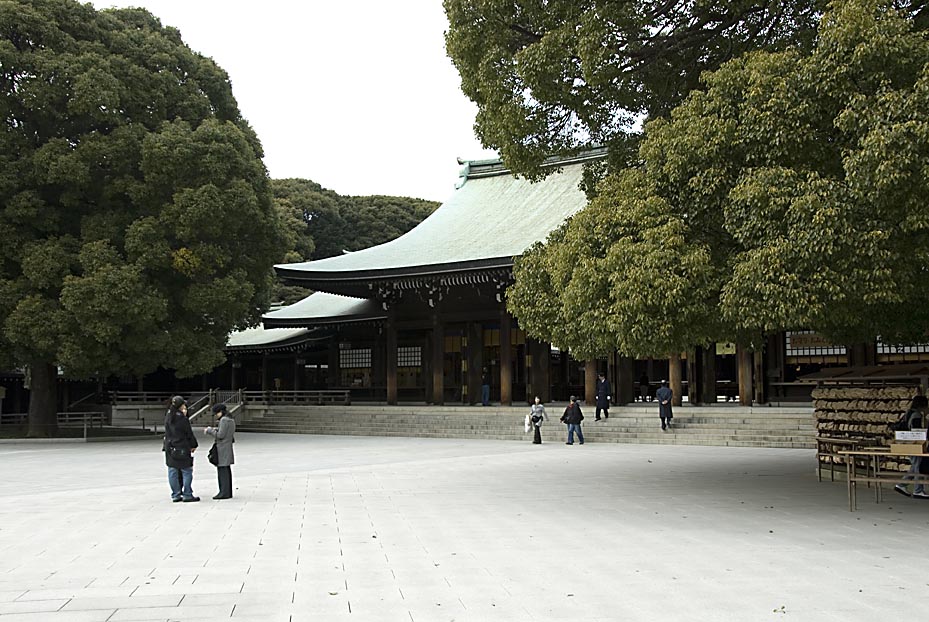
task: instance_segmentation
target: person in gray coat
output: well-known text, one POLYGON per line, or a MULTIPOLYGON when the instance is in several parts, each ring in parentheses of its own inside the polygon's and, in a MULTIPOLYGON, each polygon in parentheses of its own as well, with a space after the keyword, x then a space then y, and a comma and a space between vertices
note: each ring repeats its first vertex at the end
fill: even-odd
POLYGON ((218 460, 217 468, 219 491, 212 499, 227 499, 232 498, 232 483, 231 466, 234 462, 234 452, 233 448, 235 427, 235 421, 229 413, 225 404, 216 404, 212 410, 218 418, 218 426, 205 428, 204 433, 214 437, 217 446, 218 460))

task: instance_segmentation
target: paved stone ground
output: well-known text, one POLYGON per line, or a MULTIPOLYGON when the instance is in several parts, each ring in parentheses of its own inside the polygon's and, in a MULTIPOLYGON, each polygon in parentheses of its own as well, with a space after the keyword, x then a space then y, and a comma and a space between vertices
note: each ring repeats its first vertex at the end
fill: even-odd
POLYGON ((386 621, 734 621, 863 621, 922 618, 929 600, 929 503, 888 494, 880 506, 863 490, 858 512, 848 512, 844 483, 816 482, 812 450, 594 444, 565 446, 561 440, 534 447, 528 442, 239 434, 234 499, 214 502, 215 472, 202 456, 195 468, 195 490, 204 500, 198 504, 171 504, 159 442, 145 441, 64 445, 0 445, 0 622, 113 622, 137 620, 386 621))

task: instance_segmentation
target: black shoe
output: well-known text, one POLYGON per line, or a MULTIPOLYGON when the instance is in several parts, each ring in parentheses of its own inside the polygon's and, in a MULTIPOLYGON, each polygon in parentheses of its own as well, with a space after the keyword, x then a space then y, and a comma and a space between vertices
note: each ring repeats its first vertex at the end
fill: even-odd
POLYGON ((564 444, 569 445, 573 445, 573 443, 571 442, 567 442, 564 444))
POLYGON ((201 498, 194 496, 190 497, 184 498, 181 500, 184 502, 199 502, 201 498))
POLYGON ((584 441, 580 441, 579 444, 582 445, 584 444, 584 441))
POLYGON ((601 420, 600 418, 596 418, 595 421, 599 421, 601 420))
POLYGON ((224 495, 218 494, 211 498, 217 500, 229 499, 233 497, 230 495, 224 495))
POLYGON ((182 498, 180 497, 175 497, 177 498, 172 498, 172 502, 181 502, 182 500, 182 498))
POLYGON ((894 486, 894 491, 902 495, 907 497, 911 497, 911 495, 907 490, 907 489, 899 485, 895 485, 897 486, 894 486))

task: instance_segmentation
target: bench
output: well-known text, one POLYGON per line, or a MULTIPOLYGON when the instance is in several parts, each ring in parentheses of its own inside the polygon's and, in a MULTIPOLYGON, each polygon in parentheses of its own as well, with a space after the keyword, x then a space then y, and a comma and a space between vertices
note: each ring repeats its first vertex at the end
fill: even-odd
MULTIPOLYGON (((869 484, 875 484, 875 502, 879 503, 882 499, 882 484, 929 484, 929 475, 919 474, 914 475, 904 472, 882 472, 880 468, 881 459, 887 457, 901 458, 901 454, 892 453, 885 449, 871 449, 869 450, 853 450, 839 451, 840 456, 846 457, 846 468, 849 503, 849 511, 854 511, 857 507, 857 482, 863 482, 869 484), (857 464, 859 458, 863 458, 866 465, 865 473, 861 474, 853 465, 857 464)), ((929 453, 913 453, 904 455, 907 457, 921 457, 929 460, 929 453)))

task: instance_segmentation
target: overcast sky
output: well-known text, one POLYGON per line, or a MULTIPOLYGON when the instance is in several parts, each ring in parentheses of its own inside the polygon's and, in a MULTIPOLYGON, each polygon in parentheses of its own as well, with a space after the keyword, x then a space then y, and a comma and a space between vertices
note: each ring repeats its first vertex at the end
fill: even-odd
POLYGON ((95 7, 142 6, 160 18, 163 24, 178 27, 186 44, 214 60, 229 74, 241 112, 258 134, 265 150, 265 163, 272 178, 303 177, 346 196, 377 194, 409 196, 445 201, 453 191, 459 168, 455 158, 478 159, 495 156, 481 147, 472 130, 476 108, 461 92, 459 75, 444 52, 444 33, 448 27, 441 0, 263 0, 92 0, 95 7))

